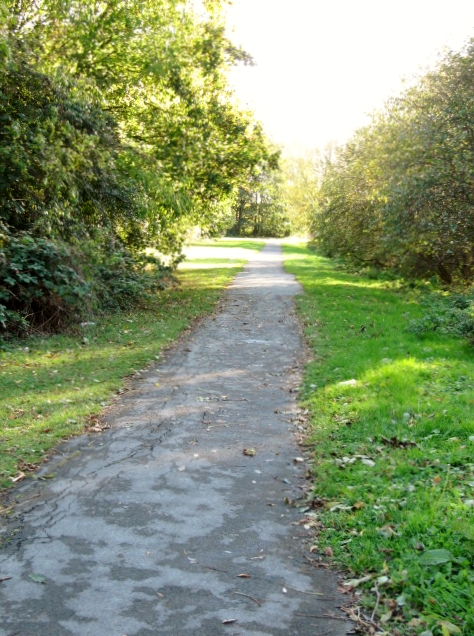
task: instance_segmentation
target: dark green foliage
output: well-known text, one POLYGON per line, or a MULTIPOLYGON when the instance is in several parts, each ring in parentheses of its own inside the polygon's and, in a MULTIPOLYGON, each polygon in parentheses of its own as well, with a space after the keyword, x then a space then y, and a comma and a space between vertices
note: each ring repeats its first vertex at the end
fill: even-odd
POLYGON ((13 235, 4 232, 0 248, 0 324, 4 332, 20 334, 36 330, 51 332, 63 328, 72 322, 101 311, 128 310, 144 305, 151 300, 156 292, 162 290, 173 281, 172 270, 176 263, 168 267, 152 255, 139 254, 134 256, 122 245, 109 240, 108 244, 93 242, 83 244, 81 250, 72 248, 65 243, 39 237, 24 232, 13 235))
POLYGON ((421 336, 431 332, 436 332, 447 335, 455 335, 466 338, 470 341, 474 343, 474 298, 472 292, 470 295, 454 294, 449 295, 430 293, 421 299, 420 304, 424 310, 424 315, 419 319, 411 321, 408 326, 408 330, 421 336))
POLYGON ((371 124, 361 130, 325 164, 317 204, 314 209, 312 230, 316 241, 327 255, 341 255, 355 262, 395 268, 416 276, 430 277, 434 274, 445 284, 472 280, 474 273, 474 189, 474 99, 472 89, 474 78, 474 40, 460 53, 450 52, 439 62, 436 68, 398 98, 389 101, 382 112, 373 115, 371 124))
POLYGON ((96 260, 93 264, 89 263, 88 268, 91 276, 94 299, 100 308, 107 310, 128 310, 138 306, 145 306, 156 292, 165 289, 172 280, 172 267, 165 267, 159 259, 151 255, 132 257, 129 252, 119 246, 113 250, 89 250, 90 256, 96 260))
POLYGON ((78 265, 75 261, 70 249, 64 244, 55 243, 48 239, 33 237, 26 233, 19 233, 13 236, 6 233, 1 236, 0 251, 0 325, 8 331, 21 332, 32 326, 44 330, 52 331, 67 324, 74 315, 80 316, 89 287, 77 271, 78 265))
POLYGON ((62 84, 37 71, 26 62, 22 53, 18 51, 14 61, 0 69, 0 219, 13 231, 26 231, 45 236, 58 236, 65 240, 106 229, 133 225, 134 208, 130 189, 120 183, 121 175, 115 164, 119 143, 115 122, 94 103, 72 85, 62 84))

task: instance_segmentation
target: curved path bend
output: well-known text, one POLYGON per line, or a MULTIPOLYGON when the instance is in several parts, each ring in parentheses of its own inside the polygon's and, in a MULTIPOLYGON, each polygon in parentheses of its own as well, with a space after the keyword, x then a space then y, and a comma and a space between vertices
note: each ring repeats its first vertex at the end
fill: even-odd
POLYGON ((335 574, 313 567, 305 556, 305 531, 299 521, 303 515, 283 501, 300 497, 305 468, 292 460, 299 455, 290 421, 298 409, 290 389, 298 384, 303 347, 292 298, 300 287, 282 268, 281 247, 270 242, 235 279, 212 318, 206 320, 169 352, 165 361, 147 374, 107 415, 112 427, 101 435, 78 437, 61 447, 62 456, 56 456, 41 472, 56 474, 55 479, 23 485, 17 492, 24 498, 13 520, 2 530, 15 538, 0 552, 0 577, 12 577, 0 583, 0 636, 218 636, 222 635, 263 636, 344 636, 349 627, 338 608, 345 597, 338 596, 335 574), (244 455, 243 448, 255 450, 255 455, 244 455))

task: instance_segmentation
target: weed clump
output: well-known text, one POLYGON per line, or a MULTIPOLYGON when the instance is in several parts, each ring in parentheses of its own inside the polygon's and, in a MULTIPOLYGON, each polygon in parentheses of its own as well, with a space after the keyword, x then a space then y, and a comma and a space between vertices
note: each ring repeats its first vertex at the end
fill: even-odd
POLYGON ((445 335, 452 335, 465 338, 474 343, 474 290, 467 294, 454 293, 446 294, 432 292, 421 297, 420 304, 423 309, 423 315, 415 320, 411 320, 407 328, 411 332, 420 336, 436 332, 445 335))

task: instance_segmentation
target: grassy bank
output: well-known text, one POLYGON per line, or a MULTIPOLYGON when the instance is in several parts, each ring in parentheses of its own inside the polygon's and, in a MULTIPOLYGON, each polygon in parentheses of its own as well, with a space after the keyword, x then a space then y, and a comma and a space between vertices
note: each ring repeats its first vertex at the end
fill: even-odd
POLYGON ((301 399, 313 414, 308 445, 314 454, 311 522, 316 530, 315 546, 347 571, 348 590, 354 589, 368 609, 365 614, 389 634, 474 635, 474 349, 465 340, 433 334, 420 337, 407 331, 408 322, 423 315, 415 291, 408 291, 395 281, 372 280, 340 270, 332 263, 299 246, 286 246, 286 268, 297 276, 306 292, 297 301, 313 356, 306 373, 301 399))
POLYGON ((206 242, 205 257, 187 261, 177 274, 178 285, 160 293, 150 307, 127 313, 117 313, 97 319, 91 324, 86 324, 77 333, 42 338, 36 337, 17 341, 0 354, 0 488, 5 488, 25 476, 41 463, 59 440, 81 433, 89 426, 94 426, 94 419, 117 392, 121 391, 127 376, 139 375, 141 369, 154 360, 159 359, 161 350, 168 345, 196 318, 212 311, 223 289, 244 264, 241 248, 259 250, 264 243, 235 241, 226 241, 225 248, 237 248, 240 258, 232 258, 232 249, 227 250, 229 258, 211 258, 213 242, 206 242))

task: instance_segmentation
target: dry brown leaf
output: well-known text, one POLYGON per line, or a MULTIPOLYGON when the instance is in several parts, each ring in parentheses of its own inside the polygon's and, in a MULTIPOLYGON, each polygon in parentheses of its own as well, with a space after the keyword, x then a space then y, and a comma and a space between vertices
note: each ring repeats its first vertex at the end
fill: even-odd
POLYGON ((10 480, 13 482, 11 483, 16 483, 24 479, 26 474, 20 471, 18 475, 15 477, 10 477, 10 480))

